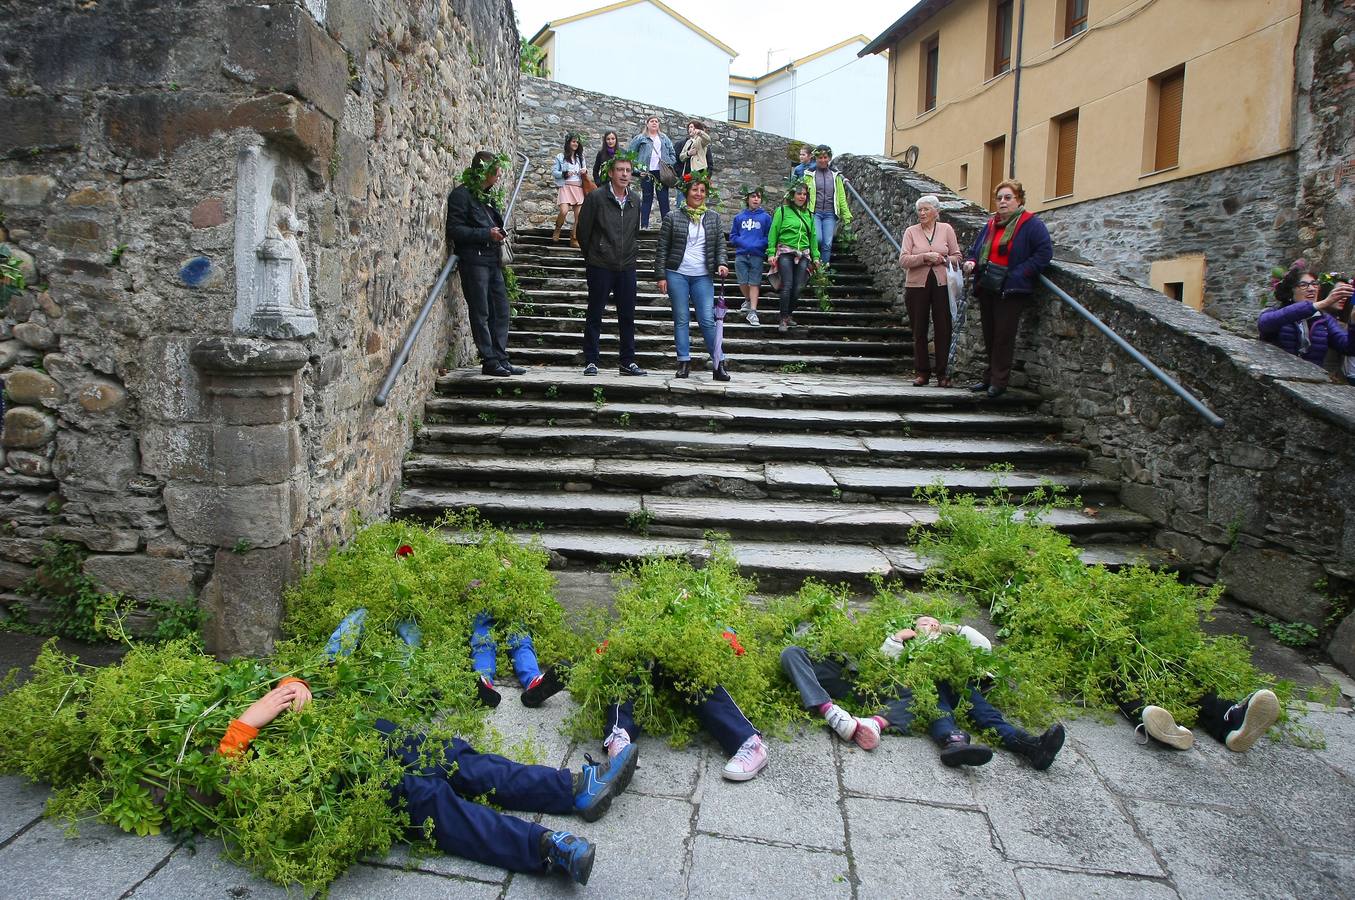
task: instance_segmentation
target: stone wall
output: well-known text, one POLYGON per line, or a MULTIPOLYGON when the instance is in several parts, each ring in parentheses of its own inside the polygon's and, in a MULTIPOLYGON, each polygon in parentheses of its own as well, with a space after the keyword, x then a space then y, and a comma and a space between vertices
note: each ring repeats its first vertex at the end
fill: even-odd
POLYGON ((1297 66, 1296 145, 1298 149, 1299 203, 1299 238, 1304 256, 1321 268, 1349 273, 1355 266, 1355 116, 1350 115, 1355 98, 1355 0, 1305 0, 1301 22, 1297 66))
MULTIPOLYGON (((585 157, 590 168, 605 132, 615 130, 623 147, 639 131, 648 115, 659 115, 662 127, 679 151, 686 138, 686 122, 695 118, 709 125, 715 161, 713 182, 722 199, 720 209, 727 219, 744 206, 738 192, 742 185, 762 185, 779 193, 797 158, 788 148, 800 146, 786 137, 727 124, 722 113, 716 117, 650 106, 640 102, 591 92, 545 79, 522 76, 519 125, 520 148, 532 161, 513 216, 517 224, 542 225, 554 222, 557 213, 556 190, 551 174, 555 155, 561 152, 566 132, 580 133, 585 143, 585 157)), ((772 195, 763 199, 770 209, 780 201, 772 195)), ((672 190, 673 203, 679 196, 672 190)))
POLYGON ((222 653, 265 650, 277 625, 279 592, 299 566, 352 531, 354 513, 369 517, 386 512, 422 401, 443 358, 468 359, 471 348, 457 281, 432 316, 388 405, 375 408, 371 398, 445 258, 445 197, 476 148, 511 150, 517 114, 518 43, 510 7, 498 0, 333 0, 249 5, 187 0, 168 10, 142 0, 31 5, 11 14, 0 37, 0 206, 5 244, 32 266, 31 289, 10 302, 0 325, 0 372, 8 392, 0 498, 0 599, 9 604, 44 538, 75 540, 92 552, 85 570, 110 590, 163 599, 198 597, 210 615, 209 642, 222 653))
MULTIPOLYGON (((1017 350, 1018 383, 1041 394, 1048 411, 1062 418, 1066 437, 1094 453, 1093 468, 1121 482, 1121 502, 1156 521, 1155 543, 1175 554, 1202 580, 1221 579, 1239 601, 1288 621, 1306 622, 1323 630, 1331 656, 1349 671, 1355 671, 1355 617, 1349 606, 1355 574, 1355 489, 1348 475, 1355 463, 1355 388, 1329 383, 1323 371, 1264 343, 1231 333, 1220 322, 1111 272, 1075 261, 1058 246, 1048 273, 1053 280, 1215 410, 1227 423, 1223 429, 1213 428, 1057 298, 1042 292, 1023 327, 1017 350)), ((896 235, 908 224, 913 201, 924 193, 937 193, 963 244, 969 241, 987 214, 957 199, 942 186, 882 157, 845 157, 840 166, 896 235)), ((861 229, 858 251, 885 284, 900 285, 895 250, 873 229, 861 229)), ((962 358, 973 361, 981 340, 972 308, 962 358)))
POLYGON ((1056 241, 1096 264, 1147 285, 1152 262, 1190 254, 1206 256, 1203 312, 1248 334, 1254 332, 1256 316, 1269 298, 1268 273, 1274 265, 1287 265, 1298 253, 1296 211, 1296 156, 1291 153, 1107 197, 1061 207, 1040 214, 1056 241))

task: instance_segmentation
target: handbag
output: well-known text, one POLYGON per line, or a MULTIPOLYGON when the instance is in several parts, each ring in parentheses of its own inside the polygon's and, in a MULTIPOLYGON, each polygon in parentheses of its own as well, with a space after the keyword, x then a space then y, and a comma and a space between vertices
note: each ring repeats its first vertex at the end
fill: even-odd
POLYGON ((983 267, 979 274, 975 284, 976 290, 989 294, 1000 294, 1007 278, 1009 270, 1008 266, 998 264, 988 261, 983 267))
POLYGON ((674 187, 678 180, 677 175, 674 169, 670 164, 661 161, 658 176, 660 183, 666 188, 670 188, 674 187))
POLYGON ((952 322, 958 318, 965 290, 963 269, 960 264, 947 261, 947 285, 950 311, 952 322))
POLYGON ((508 267, 512 265, 514 257, 510 242, 511 239, 506 235, 504 240, 499 245, 499 262, 502 267, 508 267))
POLYGON ((582 174, 582 191, 585 197, 597 188, 597 186, 593 181, 591 175, 586 170, 582 174))

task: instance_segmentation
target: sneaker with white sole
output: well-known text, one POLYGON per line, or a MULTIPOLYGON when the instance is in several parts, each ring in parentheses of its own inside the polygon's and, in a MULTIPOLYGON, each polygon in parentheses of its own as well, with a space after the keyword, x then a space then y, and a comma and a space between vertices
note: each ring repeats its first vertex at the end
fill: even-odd
POLYGON ((862 750, 871 751, 878 747, 881 739, 881 729, 879 723, 872 718, 858 718, 856 721, 858 726, 853 736, 853 740, 862 750))
POLYGON ((833 704, 823 713, 826 724, 844 741, 851 741, 858 728, 858 720, 840 706, 833 704))
POLYGON ((1238 752, 1244 752, 1250 749, 1260 737, 1266 733, 1279 717, 1280 709, 1277 696, 1269 689, 1262 689, 1254 692, 1243 701, 1233 706, 1225 716, 1225 722, 1236 727, 1226 735, 1225 744, 1229 749, 1238 752))
POLYGON ((1178 725, 1169 711, 1163 708, 1151 705, 1144 707, 1141 716, 1143 729, 1148 736, 1168 746, 1181 750, 1190 750, 1194 744, 1194 735, 1190 730, 1178 725))
POLYGON ((754 327, 760 327, 760 322, 757 311, 750 309, 745 313, 747 324, 754 327))
POLYGON ((751 304, 749 300, 745 299, 742 303, 738 311, 745 314, 753 310, 751 304))
POLYGON ((768 753, 761 736, 755 734, 746 740, 723 768, 722 775, 727 780, 739 782, 751 780, 768 764, 768 753))

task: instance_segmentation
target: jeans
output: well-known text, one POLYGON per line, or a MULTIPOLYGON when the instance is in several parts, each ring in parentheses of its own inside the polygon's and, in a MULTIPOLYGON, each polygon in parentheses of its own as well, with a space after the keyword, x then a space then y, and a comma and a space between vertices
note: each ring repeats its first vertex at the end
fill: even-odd
POLYGON ((738 284, 760 286, 762 281, 763 264, 765 257, 761 254, 741 254, 735 255, 735 273, 738 284))
MULTIPOLYGON (((725 689, 717 685, 713 692, 698 703, 692 705, 692 709, 705 730, 720 744, 726 755, 733 756, 748 738, 759 733, 742 712, 725 689)), ((607 711, 604 738, 611 733, 612 727, 619 727, 626 731, 633 742, 642 732, 633 717, 633 701, 610 705, 607 711)))
MULTIPOLYGON (((495 804, 507 809, 565 815, 575 811, 572 772, 539 765, 523 765, 498 755, 479 753, 460 738, 444 742, 441 755, 425 758, 422 752, 423 736, 412 736, 390 746, 390 753, 402 761, 407 770, 391 791, 392 804, 404 803, 411 822, 408 834, 412 841, 423 840, 423 822, 433 820, 432 839, 445 853, 513 871, 542 872, 541 836, 550 829, 503 813, 470 799, 488 795, 495 804)), ((398 727, 387 720, 377 720, 376 727, 388 736, 398 733, 398 727)))
POLYGON ((660 183, 657 170, 652 170, 648 176, 640 178, 642 190, 641 221, 641 228, 647 228, 650 220, 650 215, 656 189, 657 189, 661 218, 666 218, 670 212, 669 201, 669 189, 660 183))
POLYGON ((506 366, 510 363, 506 347, 508 338, 511 313, 502 269, 496 265, 461 265, 459 269, 463 292, 467 305, 472 336, 483 363, 496 363, 506 366))
POLYGON ((714 360, 717 355, 714 309, 714 285, 711 275, 687 276, 673 270, 666 270, 666 275, 674 325, 677 360, 690 361, 690 304, 695 304, 698 323, 707 352, 714 360))
MULTIPOLYGON (((488 614, 482 612, 475 616, 471 639, 472 660, 474 671, 492 682, 497 670, 497 647, 490 632, 495 622, 488 614)), ((522 688, 528 687, 533 680, 541 675, 532 640, 529 634, 520 632, 508 636, 508 644, 515 674, 522 688)))
POLYGON ((777 262, 781 280, 780 301, 780 316, 784 318, 793 314, 793 307, 808 279, 808 267, 811 260, 807 250, 796 263, 794 254, 787 253, 779 255, 777 262))
POLYGON ((826 268, 830 262, 832 246, 836 228, 837 216, 831 213, 814 213, 814 221, 818 238, 820 263, 826 268))
POLYGON ((603 311, 610 297, 616 305, 620 340, 620 365, 624 366, 635 361, 635 313, 637 286, 637 275, 635 269, 616 271, 595 266, 587 266, 588 305, 584 334, 584 351, 585 363, 597 363, 599 359, 599 345, 603 311))

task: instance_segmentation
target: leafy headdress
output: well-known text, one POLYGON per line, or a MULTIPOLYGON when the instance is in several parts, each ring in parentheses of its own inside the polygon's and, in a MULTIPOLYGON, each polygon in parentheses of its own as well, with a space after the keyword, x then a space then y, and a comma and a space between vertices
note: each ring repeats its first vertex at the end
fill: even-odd
POLYGON ((502 204, 504 193, 502 188, 497 187, 491 190, 485 190, 484 182, 494 170, 505 171, 509 166, 510 160, 506 154, 501 153, 487 160, 483 160, 464 169, 459 177, 460 183, 467 187, 473 196, 479 201, 497 206, 502 204))
POLYGON ((600 177, 605 180, 610 180, 610 172, 612 167, 619 161, 630 161, 633 171, 639 171, 639 157, 637 153, 628 150, 624 150, 618 145, 617 149, 614 155, 604 163, 600 169, 600 177))

